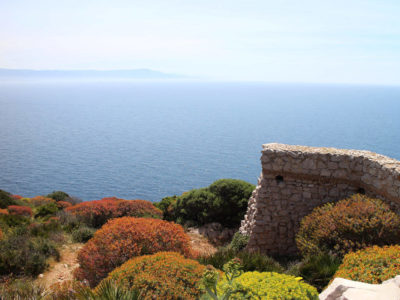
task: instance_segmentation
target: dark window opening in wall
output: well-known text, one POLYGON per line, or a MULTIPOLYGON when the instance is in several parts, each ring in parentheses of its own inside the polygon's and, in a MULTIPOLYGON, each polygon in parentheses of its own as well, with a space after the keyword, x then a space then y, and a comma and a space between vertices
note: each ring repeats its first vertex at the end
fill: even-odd
POLYGON ((283 182, 284 180, 283 176, 279 175, 275 177, 277 183, 283 182))
POLYGON ((357 189, 357 193, 360 194, 365 195, 365 189, 360 187, 360 188, 357 189))

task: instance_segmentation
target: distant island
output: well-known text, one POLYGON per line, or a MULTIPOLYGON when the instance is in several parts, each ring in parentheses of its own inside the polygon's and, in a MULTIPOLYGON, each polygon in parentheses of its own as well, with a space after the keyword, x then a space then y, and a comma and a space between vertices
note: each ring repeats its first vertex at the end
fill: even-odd
POLYGON ((165 73, 148 69, 104 70, 41 70, 19 69, 8 69, 0 68, 0 79, 5 78, 27 78, 50 79, 63 79, 86 78, 94 78, 117 79, 164 79, 185 78, 185 76, 165 73))

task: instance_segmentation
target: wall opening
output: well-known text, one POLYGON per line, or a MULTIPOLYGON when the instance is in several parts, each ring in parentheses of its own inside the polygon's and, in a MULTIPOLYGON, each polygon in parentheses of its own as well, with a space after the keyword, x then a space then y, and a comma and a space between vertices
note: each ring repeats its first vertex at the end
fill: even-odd
POLYGON ((365 193, 365 189, 360 187, 360 188, 357 189, 357 193, 360 194, 365 195, 366 191, 365 193))
POLYGON ((283 182, 284 180, 283 176, 279 175, 278 174, 275 178, 276 182, 279 183, 283 182))

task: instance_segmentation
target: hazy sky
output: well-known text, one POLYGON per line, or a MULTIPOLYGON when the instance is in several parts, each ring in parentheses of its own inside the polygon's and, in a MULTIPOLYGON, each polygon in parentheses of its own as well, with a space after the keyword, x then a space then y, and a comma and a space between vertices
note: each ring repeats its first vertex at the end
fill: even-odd
POLYGON ((298 82, 328 82, 400 84, 400 0, 246 0, 242 1, 230 0, 145 0, 141 1, 129 0, 78 0, 0 0, 0 68, 59 69, 124 69, 147 68, 173 73, 227 80, 252 80, 298 82))

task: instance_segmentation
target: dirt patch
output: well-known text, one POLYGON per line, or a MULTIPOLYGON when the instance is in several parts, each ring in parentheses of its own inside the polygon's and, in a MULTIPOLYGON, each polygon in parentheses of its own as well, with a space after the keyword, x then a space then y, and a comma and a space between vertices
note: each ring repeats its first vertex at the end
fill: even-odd
POLYGON ((218 249, 210 243, 207 238, 206 238, 200 234, 195 230, 189 229, 187 233, 191 239, 191 243, 192 249, 196 252, 201 256, 208 256, 215 253, 218 249))
POLYGON ((66 244, 61 247, 60 252, 60 261, 53 261, 53 260, 49 262, 50 266, 48 270, 42 274, 40 274, 37 280, 36 279, 37 283, 43 284, 44 286, 49 287, 53 284, 73 279, 73 270, 80 265, 77 260, 77 255, 78 251, 82 248, 83 244, 79 243, 75 243, 73 244, 66 244))

